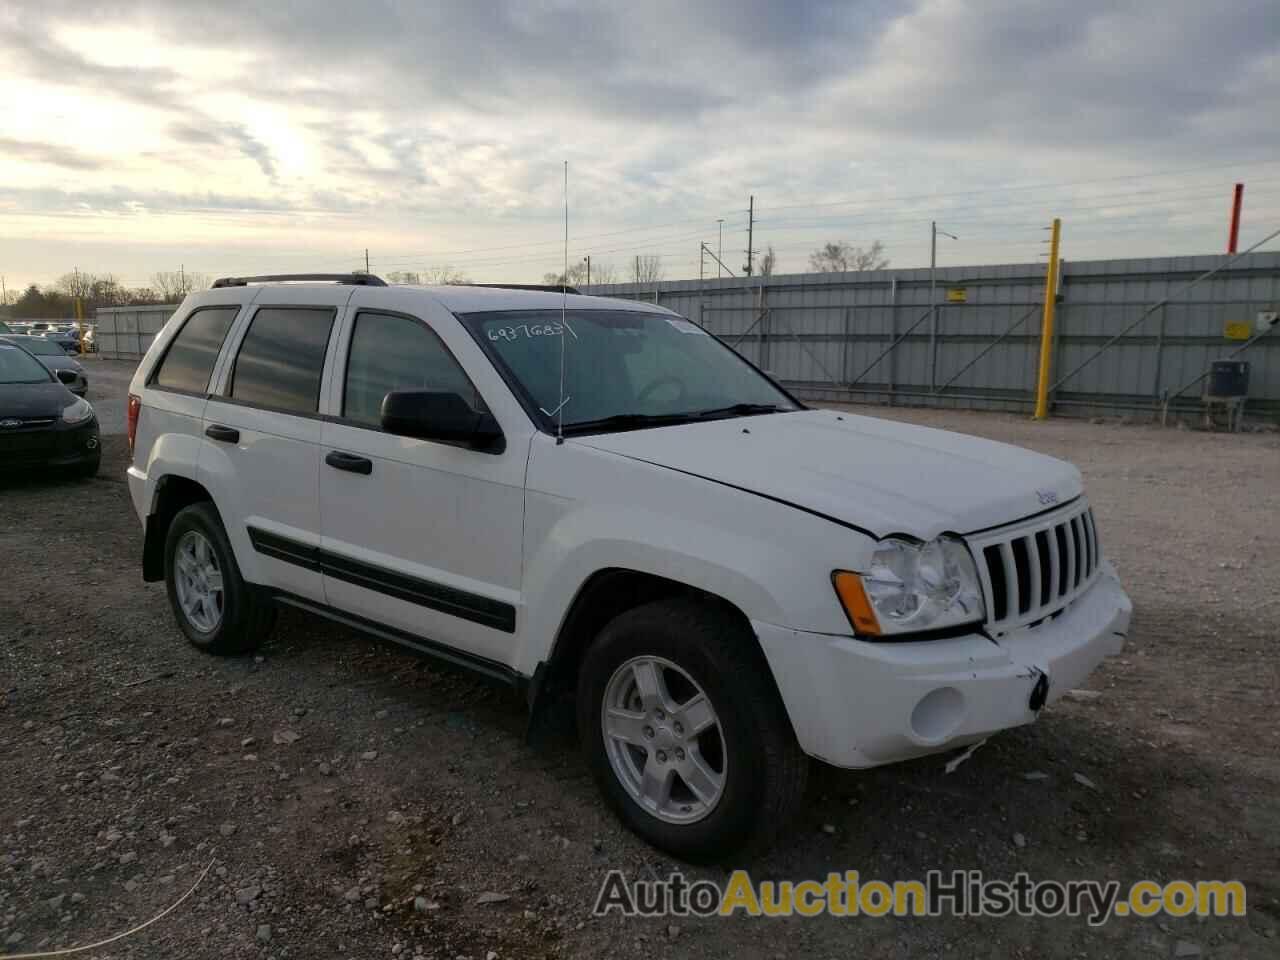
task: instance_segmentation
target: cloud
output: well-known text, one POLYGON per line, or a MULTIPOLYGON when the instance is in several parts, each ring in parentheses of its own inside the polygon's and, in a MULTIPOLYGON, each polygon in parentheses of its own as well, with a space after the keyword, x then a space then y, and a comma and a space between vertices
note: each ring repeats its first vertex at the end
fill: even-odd
POLYGON ((0 155, 28 163, 45 164, 80 171, 101 169, 105 164, 102 160, 87 155, 68 147, 45 142, 28 141, 5 137, 0 137, 0 155))
MULTIPOLYGON (((1280 134, 1271 118, 1280 100, 1280 23, 1272 0, 1240 0, 1225 10, 1193 0, 1078 0, 1054 3, 1019 0, 863 0, 856 2, 749 0, 657 0, 645 4, 567 0, 417 4, 370 0, 356 13, 338 0, 266 5, 257 0, 125 0, 101 7, 72 0, 10 0, 0 19, 0 59, 7 75, 77 94, 89 110, 124 101, 151 119, 120 134, 129 163, 76 167, 77 155, 0 120, 0 134, 26 146, 10 155, 94 177, 74 195, 56 178, 5 195, 7 205, 87 203, 91 209, 162 208, 191 213, 228 203, 305 215, 319 209, 363 218, 367 234, 410 246, 468 249, 477 243, 445 237, 490 226, 514 238, 542 237, 560 218, 560 163, 569 159, 574 217, 606 225, 728 217, 735 231, 751 192, 763 217, 757 235, 778 244, 786 268, 789 247, 840 236, 865 243, 875 227, 842 210, 809 210, 812 232, 785 233, 797 218, 771 211, 789 204, 860 197, 879 206, 880 220, 924 217, 957 205, 933 199, 900 204, 893 198, 989 189, 1014 181, 1055 182, 1275 156, 1280 134), (116 29, 140 34, 137 50, 114 49, 109 38, 116 29)), ((1085 191, 1059 193, 1065 203, 1085 191)))

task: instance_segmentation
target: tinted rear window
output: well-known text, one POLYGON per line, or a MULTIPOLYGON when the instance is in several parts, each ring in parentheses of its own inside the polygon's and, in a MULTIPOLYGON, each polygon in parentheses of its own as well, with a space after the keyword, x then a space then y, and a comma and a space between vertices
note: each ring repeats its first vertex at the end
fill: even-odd
POLYGON ((237 306, 201 309, 189 316, 164 357, 152 383, 160 387, 202 393, 207 391, 210 376, 224 339, 239 310, 237 306))
POLYGON ((333 309, 262 308, 254 317, 242 343, 233 369, 230 397, 241 401, 290 412, 313 413, 317 411, 321 378, 326 349, 334 317, 333 309))

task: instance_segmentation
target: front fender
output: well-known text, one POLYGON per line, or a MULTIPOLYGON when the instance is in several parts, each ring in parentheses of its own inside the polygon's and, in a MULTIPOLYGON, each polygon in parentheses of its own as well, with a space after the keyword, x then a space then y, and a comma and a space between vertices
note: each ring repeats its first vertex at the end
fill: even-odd
POLYGON ((579 591, 595 573, 609 569, 622 569, 664 577, 724 599, 753 621, 785 624, 822 633, 849 634, 849 625, 830 583, 832 569, 859 569, 874 545, 866 536, 783 504, 696 478, 567 443, 553 450, 541 449, 532 455, 526 499, 523 587, 527 612, 512 664, 519 673, 530 676, 550 652, 579 591))
POLYGON ((521 674, 530 675, 539 661, 545 659, 578 592, 595 573, 607 569, 623 569, 669 579, 721 597, 751 617, 784 619, 783 608, 770 585, 743 568, 728 565, 727 558, 749 556, 759 550, 744 537, 705 526, 685 527, 679 540, 664 528, 664 518, 641 510, 586 508, 567 516, 528 558, 526 569, 526 595, 538 601, 529 605, 528 621, 515 667, 521 674))

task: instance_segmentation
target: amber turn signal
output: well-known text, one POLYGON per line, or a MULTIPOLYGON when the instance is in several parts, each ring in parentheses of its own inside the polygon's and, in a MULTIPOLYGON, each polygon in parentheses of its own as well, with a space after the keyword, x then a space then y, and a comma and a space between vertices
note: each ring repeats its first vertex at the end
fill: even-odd
POLYGON ((879 623, 866 593, 860 575, 846 571, 835 571, 832 575, 832 582, 843 607, 855 631, 861 634, 878 636, 881 632, 879 623))

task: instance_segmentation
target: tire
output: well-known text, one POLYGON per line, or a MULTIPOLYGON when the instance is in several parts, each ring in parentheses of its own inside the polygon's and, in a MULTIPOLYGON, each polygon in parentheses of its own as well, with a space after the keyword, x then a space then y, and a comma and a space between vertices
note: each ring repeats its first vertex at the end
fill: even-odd
POLYGON ((201 502, 185 507, 175 515, 168 528, 164 551, 164 569, 167 594, 178 626, 195 647, 211 654, 227 656, 250 652, 266 639, 274 625, 276 609, 272 600, 242 578, 234 554, 219 516, 211 502, 201 502), (183 574, 183 568, 194 558, 210 558, 220 577, 221 591, 214 591, 208 565, 200 562, 194 578, 183 574), (193 608, 193 613, 184 608, 184 596, 193 608), (201 598, 199 603, 190 603, 193 597, 201 598))
POLYGON ((578 728, 585 758, 602 793, 627 826, 650 844, 681 859, 697 863, 722 862, 733 854, 757 854, 768 847, 802 804, 809 758, 801 751, 767 665, 748 628, 713 602, 682 598, 656 601, 623 613, 605 627, 587 651, 580 668, 577 699, 578 728), (643 703, 635 671, 648 672, 648 663, 662 676, 666 702, 681 709, 655 711, 643 703), (701 694, 709 701, 717 724, 694 739, 678 718, 692 722, 695 712, 686 710, 701 694), (653 790, 646 806, 636 794, 647 783, 660 783, 670 764, 676 767, 663 816, 654 811, 653 790), (628 741, 604 734, 606 707, 624 723, 628 741), (702 792, 695 791, 684 778, 684 771, 701 780, 702 792), (719 790, 712 803, 703 802, 718 775, 719 790))

